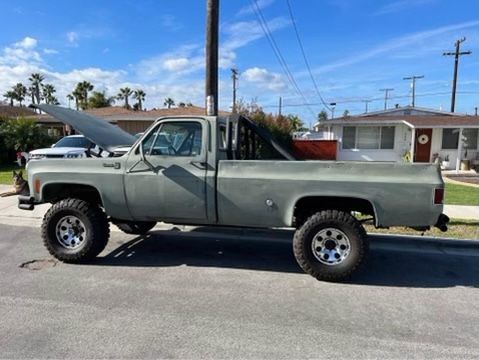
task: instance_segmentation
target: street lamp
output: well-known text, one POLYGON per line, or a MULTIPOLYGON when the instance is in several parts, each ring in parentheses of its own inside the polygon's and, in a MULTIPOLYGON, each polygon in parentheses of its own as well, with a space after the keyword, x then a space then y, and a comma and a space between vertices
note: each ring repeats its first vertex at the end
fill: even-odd
POLYGON ((334 119, 334 113, 336 104, 337 103, 333 102, 329 104, 331 107, 331 111, 332 115, 331 119, 334 119))

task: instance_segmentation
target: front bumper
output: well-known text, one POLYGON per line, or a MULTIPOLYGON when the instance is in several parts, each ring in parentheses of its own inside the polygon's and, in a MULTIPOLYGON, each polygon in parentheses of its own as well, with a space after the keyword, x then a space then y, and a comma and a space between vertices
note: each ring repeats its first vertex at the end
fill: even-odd
POLYGON ((34 209, 35 201, 34 197, 33 197, 29 195, 19 195, 18 198, 18 207, 19 209, 32 211, 34 209))

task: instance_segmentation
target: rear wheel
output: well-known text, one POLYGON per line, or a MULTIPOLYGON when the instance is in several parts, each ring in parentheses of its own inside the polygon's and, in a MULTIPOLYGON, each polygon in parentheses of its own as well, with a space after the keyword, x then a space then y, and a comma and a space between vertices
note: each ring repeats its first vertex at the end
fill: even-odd
POLYGON ((96 205, 79 199, 64 199, 54 204, 47 212, 44 217, 42 225, 42 236, 44 244, 51 255, 64 262, 75 263, 89 260, 97 256, 105 247, 109 238, 109 224, 104 212, 96 205))
POLYGON ((360 223, 351 215, 342 211, 328 210, 319 212, 311 216, 295 234, 293 242, 294 255, 299 264, 304 271, 319 280, 338 281, 348 278, 364 261, 367 255, 369 248, 366 232, 360 223))
POLYGON ((122 231, 128 234, 135 234, 140 235, 145 234, 153 228, 156 224, 156 222, 150 221, 113 221, 114 224, 122 231))

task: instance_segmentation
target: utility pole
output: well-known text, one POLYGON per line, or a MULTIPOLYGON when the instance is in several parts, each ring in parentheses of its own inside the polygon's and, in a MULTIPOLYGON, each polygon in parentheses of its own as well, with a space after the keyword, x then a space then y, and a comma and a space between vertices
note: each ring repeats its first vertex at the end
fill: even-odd
POLYGON ((445 52, 444 51, 443 56, 455 56, 454 69, 453 81, 452 88, 451 108, 451 112, 455 112, 455 101, 456 93, 457 79, 458 71, 459 57, 463 55, 467 55, 471 54, 471 51, 460 52, 460 44, 466 40, 466 38, 464 37, 455 41, 455 51, 453 52, 445 52))
POLYGON ((236 101, 236 94, 237 86, 238 74, 239 74, 237 69, 236 68, 232 68, 231 70, 232 74, 231 75, 233 87, 233 97, 232 112, 235 113, 237 112, 236 101))
POLYGON ((380 91, 384 91, 385 92, 384 109, 385 110, 387 110, 387 102, 389 98, 389 92, 393 91, 395 89, 393 88, 383 88, 385 89, 380 89, 380 91))
POLYGON ((414 76, 404 77, 403 80, 411 80, 412 94, 412 107, 415 107, 415 96, 416 80, 424 78, 424 75, 419 75, 421 76, 412 75, 414 76))
POLYGON ((280 95, 279 100, 278 113, 278 117, 281 117, 282 115, 282 98, 280 95))
POLYGON ((368 103, 372 102, 372 100, 360 100, 365 103, 365 113, 368 113, 368 103))
POLYGON ((219 0, 207 0, 206 31, 206 46, 205 50, 206 54, 206 79, 205 84, 206 115, 216 116, 218 112, 218 34, 219 12, 219 0))

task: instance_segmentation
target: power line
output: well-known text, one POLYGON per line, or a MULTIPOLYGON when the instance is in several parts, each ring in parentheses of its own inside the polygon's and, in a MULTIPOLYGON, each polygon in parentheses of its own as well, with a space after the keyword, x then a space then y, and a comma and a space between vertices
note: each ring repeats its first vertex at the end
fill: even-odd
MULTIPOLYGON (((385 99, 382 97, 375 97, 377 98, 372 98, 368 100, 357 99, 351 100, 341 100, 335 102, 338 104, 349 104, 363 102, 369 102, 383 100, 385 99)), ((288 104, 283 102, 282 107, 295 107, 314 106, 321 105, 321 103, 306 103, 288 104)), ((435 93, 430 93, 416 94, 416 97, 422 97, 444 95, 449 95, 451 92, 433 92, 435 93)), ((408 93, 403 95, 399 95, 393 96, 388 97, 388 99, 398 99, 411 97, 408 93)), ((457 91, 458 94, 478 94, 478 91, 457 91)), ((263 108, 269 108, 276 107, 279 105, 262 105, 263 108)))
MULTIPOLYGON (((308 104, 308 101, 295 80, 276 42, 273 37, 268 25, 256 0, 250 0, 252 4, 252 7, 257 17, 261 27, 269 43, 287 78, 300 97, 308 104)), ((313 116, 316 116, 316 113, 308 106, 309 109, 313 116)))
POLYGON ((323 98, 320 92, 314 77, 308 60, 302 43, 296 23, 292 10, 292 8, 289 0, 286 0, 287 5, 289 13, 293 26, 301 51, 305 64, 316 92, 324 107, 331 111, 331 110, 328 105, 323 98))

